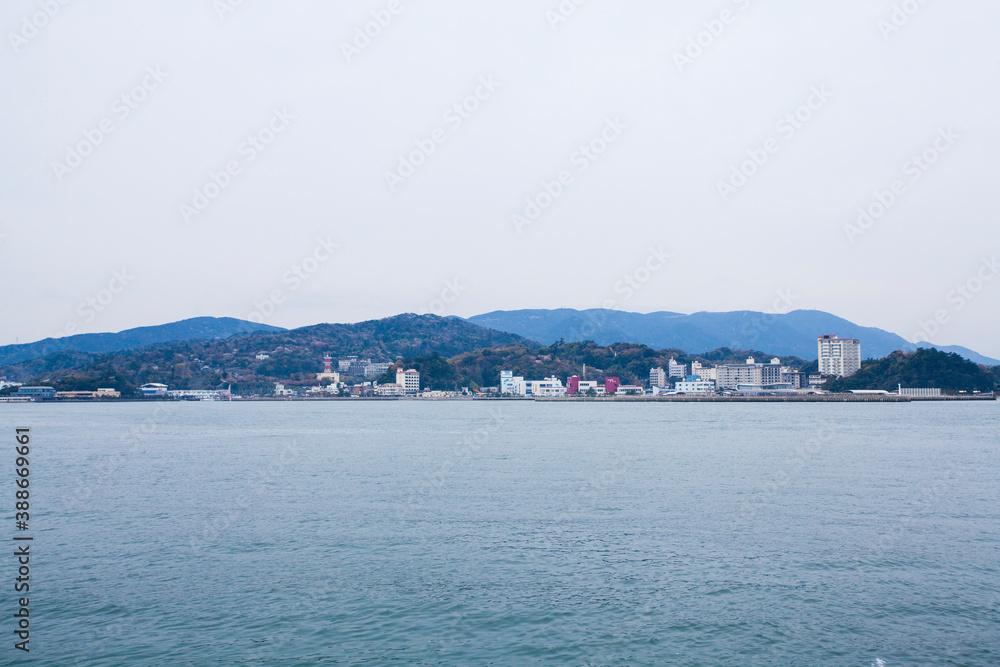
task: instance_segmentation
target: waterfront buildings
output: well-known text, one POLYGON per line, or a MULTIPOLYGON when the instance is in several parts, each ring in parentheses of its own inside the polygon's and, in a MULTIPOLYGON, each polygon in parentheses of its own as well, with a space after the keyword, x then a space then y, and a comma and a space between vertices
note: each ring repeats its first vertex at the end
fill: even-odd
POLYGON ((675 389, 678 393, 704 395, 710 394, 715 392, 716 388, 715 382, 711 380, 705 380, 693 375, 687 377, 682 381, 676 383, 675 389))
POLYGON ((818 338, 818 349, 819 371, 820 375, 843 377, 851 376, 860 370, 861 360, 860 343, 858 339, 842 339, 835 335, 823 335, 818 338))
POLYGON ((401 368, 397 370, 396 383, 402 387, 404 395, 415 395, 419 393, 420 387, 420 375, 418 371, 413 369, 407 370, 401 368))
POLYGON ((324 369, 322 373, 317 373, 317 381, 329 381, 333 384, 336 385, 340 383, 340 373, 332 371, 332 358, 330 354, 326 354, 324 358, 324 369))
POLYGON ((170 390, 165 393, 168 398, 183 400, 222 400, 231 399, 231 392, 227 389, 225 390, 170 390))
POLYGON ((667 387, 667 381, 668 377, 667 374, 662 367, 650 369, 650 376, 649 381, 650 387, 665 388, 667 387))
POLYGON ((585 395, 593 394, 596 395, 604 395, 606 392, 605 386, 595 381, 589 381, 583 380, 578 376, 573 376, 568 379, 567 386, 567 394, 571 396, 580 394, 585 395))
POLYGON ((53 387, 43 386, 20 386, 15 396, 38 400, 55 398, 56 391, 53 387))
POLYGON ((716 367, 709 367, 703 366, 698 360, 691 363, 691 376, 696 376, 703 380, 710 380, 714 382, 718 379, 716 367))
POLYGON ((939 388, 904 388, 899 385, 898 394, 901 396, 905 396, 923 398, 929 398, 940 397, 943 391, 939 388))
POLYGON ((64 391, 55 393, 55 398, 60 399, 78 400, 85 399, 97 399, 120 398, 120 392, 111 388, 100 388, 96 391, 64 391))
POLYGON ((397 383, 391 383, 387 384, 379 385, 376 390, 377 395, 383 397, 396 397, 403 396, 405 393, 404 387, 397 383))
POLYGON ((157 383, 148 383, 142 385, 140 389, 143 396, 148 397, 165 396, 168 390, 168 385, 157 383))
MULTIPOLYGON (((513 376, 513 371, 501 371, 500 382, 500 391, 502 395, 517 396, 556 397, 570 394, 569 387, 563 385, 562 381, 556 377, 548 377, 543 380, 527 381, 521 376, 513 376)), ((569 380, 571 386, 575 387, 580 379, 575 376, 569 380)))
POLYGON ((686 364, 680 364, 675 361, 675 359, 671 358, 668 363, 668 378, 677 378, 682 379, 687 376, 687 369, 686 364))

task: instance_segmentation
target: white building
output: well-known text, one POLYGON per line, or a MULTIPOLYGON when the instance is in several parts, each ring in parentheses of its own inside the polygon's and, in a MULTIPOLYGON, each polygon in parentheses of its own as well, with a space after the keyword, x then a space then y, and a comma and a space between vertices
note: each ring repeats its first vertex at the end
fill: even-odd
POLYGON ((389 397, 400 396, 404 396, 404 389, 402 385, 394 383, 379 385, 376 390, 378 396, 389 397))
POLYGON ((263 361, 269 359, 270 355, 266 353, 258 353, 255 358, 259 361, 263 361))
POLYGON ((904 396, 922 398, 930 398, 941 397, 943 391, 939 388, 903 388, 900 386, 898 392, 900 396, 904 396))
POLYGON ((861 369, 861 354, 860 343, 858 339, 842 339, 835 335, 825 335, 818 338, 819 373, 823 375, 843 377, 851 376, 861 369))
POLYGON ((501 371, 500 394, 504 395, 523 396, 527 395, 527 387, 524 378, 520 376, 513 376, 513 371, 501 371))
POLYGON ((141 392, 143 396, 166 396, 168 389, 168 385, 157 383, 148 383, 141 386, 141 392))
POLYGON ((659 367, 650 369, 650 380, 649 378, 650 387, 665 388, 667 385, 667 375, 663 368, 659 367))
POLYGON ((222 400, 231 398, 231 392, 228 389, 224 390, 172 390, 165 392, 169 398, 187 400, 222 400))
POLYGON ((420 381, 420 375, 418 371, 413 369, 407 370, 397 369, 396 383, 402 387, 405 395, 415 395, 419 393, 420 381))
POLYGON ((760 364, 755 362, 754 358, 750 356, 745 364, 724 365, 717 367, 717 388, 722 389, 736 390, 741 385, 769 385, 781 382, 782 368, 779 363, 760 364))
POLYGON ((274 395, 280 397, 295 396, 295 390, 286 389, 284 385, 280 383, 275 385, 274 395))
POLYGON ((563 396, 567 395, 567 389, 558 377, 549 377, 544 380, 538 381, 531 381, 527 383, 527 394, 538 397, 544 397, 563 396))
POLYGON ((642 386, 636 385, 620 385, 617 389, 615 393, 620 396, 638 395, 640 396, 645 394, 645 390, 642 386))
POLYGON ((718 375, 716 367, 709 367, 703 366, 700 362, 694 361, 691 365, 691 376, 697 376, 703 380, 712 380, 713 382, 718 380, 718 375))
POLYGON ((683 379, 687 374, 685 364, 679 364, 673 358, 668 361, 668 378, 678 378, 683 379))
POLYGON ((686 380, 675 383, 675 389, 678 393, 706 395, 710 393, 714 393, 716 388, 715 381, 700 379, 698 380, 686 380))

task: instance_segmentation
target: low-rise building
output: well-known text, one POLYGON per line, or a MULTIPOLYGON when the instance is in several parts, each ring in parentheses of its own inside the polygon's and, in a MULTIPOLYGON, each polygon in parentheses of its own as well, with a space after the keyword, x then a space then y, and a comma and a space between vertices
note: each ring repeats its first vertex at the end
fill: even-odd
POLYGON ((376 390, 377 395, 383 397, 396 397, 405 395, 405 391, 403 386, 397 383, 390 383, 388 384, 383 384, 378 386, 376 390))
POLYGON ((675 389, 676 393, 706 395, 715 392, 716 386, 714 381, 702 379, 698 376, 688 376, 682 381, 676 382, 675 389))
POLYGON ((229 389, 223 390, 169 390, 166 394, 168 398, 183 400, 225 400, 231 398, 231 393, 229 389))
POLYGON ((93 399, 107 399, 120 398, 120 392, 113 389, 105 388, 100 388, 96 391, 70 391, 56 392, 55 398, 60 399, 74 400, 93 399))
POLYGON ((141 392, 144 397, 151 397, 166 396, 168 389, 168 385, 157 383, 148 383, 142 385, 140 389, 141 392))
POLYGON ((637 385, 619 385, 615 391, 615 395, 622 396, 640 396, 645 394, 645 390, 644 387, 637 385))
POLYGON ((17 396, 40 400, 50 399, 55 397, 56 392, 55 388, 47 386, 21 386, 16 393, 17 396))
POLYGON ((900 386, 897 393, 901 396, 904 396, 920 398, 927 398, 942 397, 942 390, 939 388, 903 388, 900 386))

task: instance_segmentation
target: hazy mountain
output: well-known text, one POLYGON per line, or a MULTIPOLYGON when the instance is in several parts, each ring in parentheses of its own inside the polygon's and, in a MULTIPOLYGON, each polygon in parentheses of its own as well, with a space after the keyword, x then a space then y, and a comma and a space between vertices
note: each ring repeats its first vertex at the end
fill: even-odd
POLYGON ((70 351, 102 354, 167 342, 183 340, 212 340, 230 337, 235 334, 261 331, 272 332, 285 331, 281 328, 232 318, 199 317, 162 325, 136 328, 114 333, 82 334, 59 338, 50 338, 32 343, 0 347, 0 367, 40 358, 59 351, 70 351))
MULTIPOLYGON (((775 354, 796 356, 806 359, 815 359, 817 355, 816 339, 819 335, 830 334, 861 339, 863 357, 882 358, 897 350, 914 351, 917 347, 899 335, 876 328, 860 326, 842 318, 820 311, 800 310, 778 315, 747 311, 720 313, 701 312, 689 315, 667 312, 641 314, 599 309, 589 310, 558 309, 538 310, 497 311, 468 318, 472 323, 518 334, 548 344, 558 341, 574 342, 590 340, 602 345, 618 342, 641 343, 657 349, 677 348, 696 353, 726 347, 737 349, 765 349, 775 354)), ((989 365, 1000 365, 999 361, 958 346, 933 346, 940 350, 956 353, 974 362, 989 365)))
POLYGON ((0 374, 17 380, 54 384, 61 390, 88 389, 110 386, 130 394, 142 383, 159 382, 181 389, 215 388, 230 384, 239 387, 273 386, 274 381, 315 382, 315 374, 322 370, 324 354, 331 353, 335 358, 356 355, 379 361, 395 361, 397 357, 414 357, 433 354, 448 357, 485 348, 514 345, 537 347, 537 343, 517 335, 488 329, 460 319, 407 315, 353 324, 323 324, 272 333, 259 332, 223 339, 192 338, 117 351, 89 359, 82 353, 57 352, 42 358, 0 368, 0 374), (268 358, 257 359, 264 352, 268 358))

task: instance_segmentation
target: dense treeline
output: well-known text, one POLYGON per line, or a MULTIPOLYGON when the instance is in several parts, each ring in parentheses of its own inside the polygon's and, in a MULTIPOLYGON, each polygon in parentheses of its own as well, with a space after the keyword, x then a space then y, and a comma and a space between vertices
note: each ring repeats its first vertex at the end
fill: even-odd
POLYGON ((940 388, 947 392, 972 391, 991 392, 1000 382, 1000 367, 989 368, 975 364, 954 353, 945 353, 931 348, 908 353, 896 352, 885 358, 863 362, 860 371, 851 377, 829 380, 825 388, 831 391, 843 391, 861 389, 895 391, 901 385, 907 388, 940 388))

